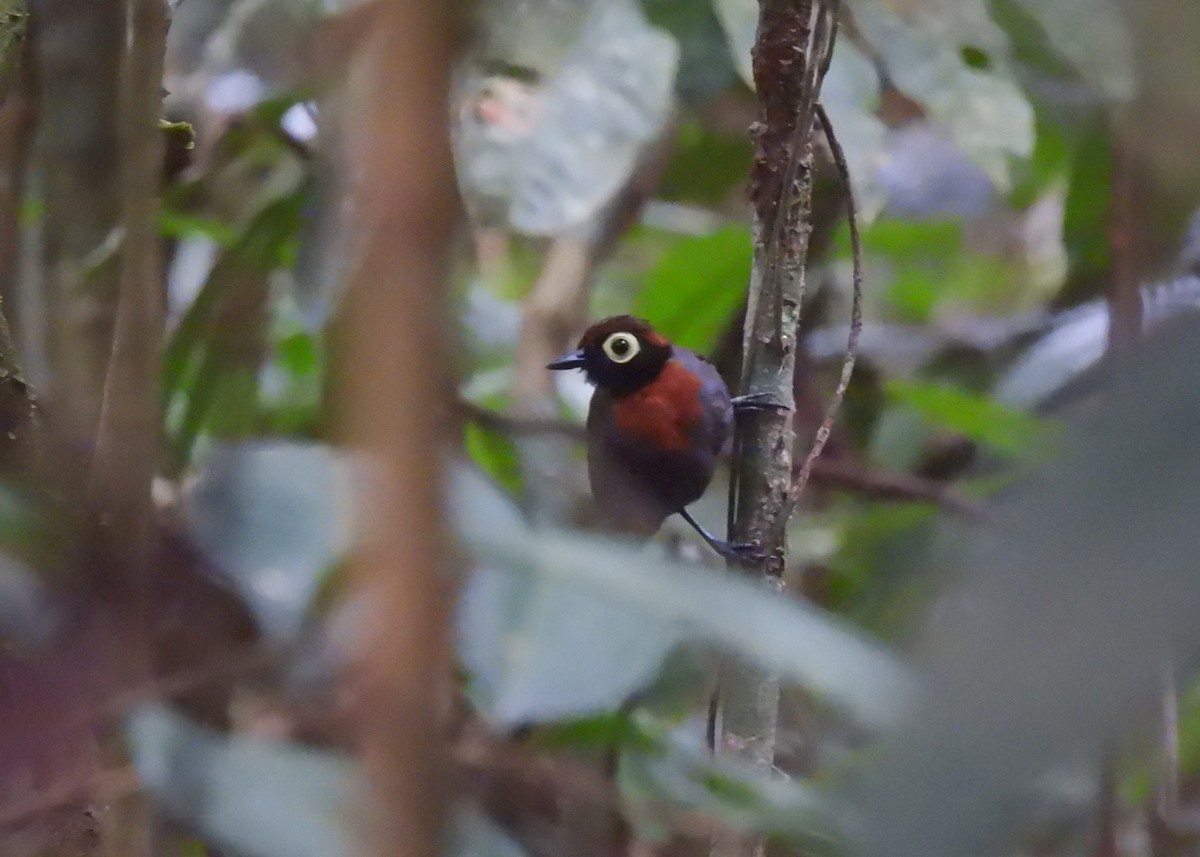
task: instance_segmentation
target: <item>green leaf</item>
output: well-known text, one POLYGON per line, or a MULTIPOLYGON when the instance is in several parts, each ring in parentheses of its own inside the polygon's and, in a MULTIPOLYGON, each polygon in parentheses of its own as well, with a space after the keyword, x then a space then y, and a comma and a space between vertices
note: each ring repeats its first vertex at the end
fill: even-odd
POLYGON ((550 749, 570 748, 578 750, 592 748, 606 750, 615 746, 630 747, 649 752, 658 747, 657 737, 641 727, 636 720, 623 711, 614 711, 583 718, 545 725, 534 734, 533 739, 538 746, 550 749))
POLYGON ((715 132, 694 119, 680 123, 671 161, 662 179, 660 194, 661 198, 705 205, 715 205, 725 200, 746 179, 752 154, 752 146, 747 136, 715 132))
POLYGON ((168 814, 198 831, 208 841, 227 851, 252 857, 337 857, 354 853, 347 815, 362 795, 351 759, 285 742, 242 735, 229 736, 201 727, 181 714, 163 706, 148 706, 133 712, 127 727, 132 758, 139 782, 168 814))
POLYGON ((684 639, 681 631, 670 623, 648 621, 620 598, 518 565, 510 569, 486 565, 475 569, 462 591, 458 616, 459 651, 471 675, 471 696, 477 707, 492 721, 508 725, 572 717, 617 707, 636 691, 650 683, 667 653, 684 639))
POLYGON ((275 441, 216 444, 203 459, 195 479, 190 480, 183 501, 184 520, 195 543, 222 572, 254 612, 265 633, 278 639, 289 639, 300 629, 328 573, 349 548, 349 526, 339 495, 347 464, 323 445, 275 441))
POLYGON ((885 0, 866 0, 855 5, 856 20, 881 53, 897 87, 920 104, 967 156, 984 169, 1000 188, 1008 186, 1011 161, 1029 157, 1034 141, 1033 110, 1012 74, 1007 37, 991 19, 983 0, 955 0, 951 3, 905 3, 900 9, 885 0), (975 68, 963 56, 964 45, 990 58, 986 68, 975 68))
POLYGON ((471 460, 487 475, 513 494, 519 492, 521 485, 521 474, 516 447, 511 439, 498 432, 488 430, 473 423, 468 423, 464 428, 464 447, 471 460))
POLYGON ((752 252, 748 229, 740 226, 729 226, 705 236, 680 239, 665 252, 645 277, 644 285, 634 299, 633 312, 653 321, 656 327, 676 343, 703 353, 712 348, 718 334, 742 302, 749 279, 752 252))
POLYGON ((1027 454, 1045 434, 1045 423, 1030 414, 1001 405, 989 397, 960 388, 934 382, 899 379, 892 379, 886 383, 886 394, 892 399, 908 406, 930 425, 957 432, 998 452, 1015 457, 1027 454))
POLYGON ((618 706, 632 689, 646 685, 671 647, 683 641, 714 643, 850 709, 866 725, 881 725, 900 715, 912 686, 907 671, 879 646, 823 612, 744 579, 701 566, 669 561, 617 540, 526 528, 510 502, 479 475, 464 471, 457 474, 451 494, 457 532, 482 567, 460 613, 460 651, 477 681, 485 713, 493 720, 507 724, 588 714, 618 706))
POLYGON ((656 753, 623 752, 617 779, 639 837, 654 840, 668 836, 675 816, 698 812, 719 818, 734 829, 762 833, 800 845, 805 855, 832 855, 844 852, 844 835, 834 805, 808 783, 781 777, 764 778, 760 773, 729 762, 714 760, 707 751, 678 731, 664 740, 664 749, 656 753))
POLYGON ((1137 83, 1132 35, 1116 0, 1015 0, 1029 16, 1040 24, 1048 41, 1058 52, 1097 93, 1112 102, 1125 102, 1134 95, 1137 83))
POLYGON ((1078 140, 1074 148, 1063 218, 1063 237, 1068 256, 1069 272, 1068 292, 1075 297, 1090 297, 1104 290, 1111 274, 1111 244, 1108 231, 1112 208, 1112 190, 1113 174, 1112 141, 1106 118, 1097 115, 1078 140))

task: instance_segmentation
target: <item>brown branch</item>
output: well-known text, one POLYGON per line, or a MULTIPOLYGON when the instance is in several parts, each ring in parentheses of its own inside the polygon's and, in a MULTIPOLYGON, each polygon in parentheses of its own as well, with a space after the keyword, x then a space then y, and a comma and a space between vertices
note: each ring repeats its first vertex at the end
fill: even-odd
MULTIPOLYGON (((942 482, 925 478, 913 473, 863 467, 854 463, 826 458, 814 460, 810 476, 812 483, 823 489, 853 493, 873 500, 900 502, 925 502, 937 505, 949 512, 980 520, 986 514, 981 506, 942 482)), ((584 424, 565 419, 548 417, 524 417, 501 413, 468 401, 459 400, 457 405, 462 417, 486 430, 512 435, 557 434, 581 443, 587 438, 584 424)))
POLYGON ((1114 132, 1110 148, 1112 163, 1112 176, 1111 199, 1107 235, 1112 259, 1111 280, 1106 297, 1109 315, 1108 350, 1114 352, 1130 347, 1141 338, 1143 319, 1141 287, 1137 277, 1136 262, 1139 223, 1135 199, 1137 183, 1134 174, 1136 167, 1114 132))
POLYGON ((814 463, 811 473, 812 482, 823 488, 857 494, 874 500, 906 502, 925 502, 937 505, 950 512, 974 519, 982 519, 985 515, 983 508, 944 483, 924 478, 913 473, 864 468, 850 463, 827 459, 818 459, 814 463))
POLYGON ((448 600, 443 571, 448 556, 441 514, 442 456, 446 402, 441 370, 445 353, 443 317, 450 241, 457 216, 446 112, 451 54, 451 5, 409 0, 380 4, 356 74, 349 78, 360 85, 345 157, 355 178, 352 233, 358 244, 345 311, 347 356, 338 391, 351 441, 371 464, 370 494, 358 508, 361 539, 354 567, 359 599, 373 607, 364 634, 364 654, 356 679, 359 749, 375 795, 372 851, 379 854, 433 857, 440 852, 448 756, 439 722, 440 691, 449 681, 448 600))

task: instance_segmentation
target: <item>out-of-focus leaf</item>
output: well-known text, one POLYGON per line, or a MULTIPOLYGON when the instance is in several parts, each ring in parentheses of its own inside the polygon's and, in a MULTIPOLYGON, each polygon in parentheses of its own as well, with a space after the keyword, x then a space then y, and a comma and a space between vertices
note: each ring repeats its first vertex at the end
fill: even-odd
POLYGON ((755 42, 759 10, 756 0, 714 0, 714 8, 727 36, 735 65, 743 80, 753 87, 753 78, 751 58, 751 50, 755 42))
MULTIPOLYGON (((1012 159, 1028 157, 1034 145, 1033 111, 1008 68, 1008 47, 1004 34, 990 18, 983 0, 862 0, 854 5, 855 19, 881 54, 895 85, 921 105, 961 151, 982 167, 999 187, 1007 187, 1012 159)), ((852 164, 869 215, 878 208, 882 198, 872 176, 883 136, 882 126, 872 118, 875 97, 868 80, 869 65, 844 38, 836 47, 829 74, 830 111, 852 164)), ((716 0, 716 7, 743 78, 750 82, 750 52, 756 34, 758 5, 754 0, 716 0)))
POLYGON ((990 397, 944 384, 907 379, 893 379, 886 384, 889 397, 912 408, 925 420, 933 425, 960 433, 970 439, 989 446, 999 452, 1014 456, 1025 455, 1044 433, 1045 427, 1042 421, 1025 413, 995 402, 990 397))
POLYGON ((923 695, 871 767, 844 792, 859 810, 860 852, 868 857, 946 857, 950 855, 1011 853, 1018 835, 1045 809, 1047 788, 1054 783, 1079 783, 1085 800, 1095 788, 1101 759, 1132 737, 1153 735, 1161 716, 1162 672, 1168 663, 1187 676, 1200 662, 1195 558, 1200 550, 1200 452, 1193 429, 1200 421, 1200 398, 1182 393, 1200 386, 1200 321, 1179 318, 1174 325, 1112 365, 1096 404, 1067 422, 1060 436, 1061 455, 1026 484, 1011 487, 990 506, 990 527, 968 529, 956 551, 946 550, 941 563, 959 581, 934 611, 915 648, 924 667, 923 695))
POLYGON ((461 807, 454 817, 449 828, 449 840, 446 847, 447 857, 525 857, 525 852, 515 840, 482 812, 472 807, 461 807))
POLYGON ((623 753, 617 779, 640 837, 651 838, 670 832, 670 816, 687 811, 697 811, 717 817, 733 828, 762 833, 803 845, 805 854, 828 855, 843 853, 844 849, 835 807, 813 788, 781 776, 770 779, 727 762, 714 760, 706 746, 695 746, 679 733, 667 737, 668 751, 655 753, 623 753))
MULTIPOLYGON (((471 675, 471 694, 479 710, 498 723, 508 724, 569 717, 615 707, 636 690, 649 683, 663 658, 682 638, 678 630, 665 623, 646 622, 619 600, 523 566, 478 565, 462 588, 456 622, 460 657, 471 675)), ((528 532, 515 507, 471 470, 457 472, 451 488, 452 503, 460 528, 467 532, 499 528, 511 533, 528 532)))
POLYGON ((981 166, 972 161, 938 126, 922 122, 916 122, 889 132, 885 151, 877 161, 877 182, 886 193, 887 212, 897 217, 918 219, 947 218, 966 220, 982 218, 994 208, 996 195, 993 181, 981 166))
POLYGON ((1014 0, 1032 17, 1038 21, 1050 43, 1099 94, 1112 101, 1121 102, 1128 100, 1135 94, 1137 85, 1131 34, 1121 9, 1115 0, 1014 0))
POLYGON ((1111 281, 1112 255, 1109 230, 1112 214, 1113 172, 1113 141, 1106 116, 1096 114, 1082 131, 1073 148, 1063 215, 1063 239, 1068 261, 1068 281, 1063 291, 1076 300, 1091 298, 1104 293, 1111 281))
MULTIPOLYGON (((1011 407, 1032 408, 1042 404, 1094 367, 1104 358, 1108 347, 1108 308, 1104 301, 1094 301, 1058 315, 1054 320, 1052 329, 1034 343, 997 381, 994 394, 996 399, 1011 407)), ((1143 329, 1148 333, 1182 315, 1200 312, 1200 276, 1185 275, 1180 277, 1142 289, 1143 329)))
MULTIPOLYGON (((861 218, 869 222, 883 207, 886 196, 876 171, 884 156, 886 128, 875 115, 879 100, 879 79, 869 60, 847 39, 840 39, 835 49, 822 91, 822 100, 832 121, 848 162, 861 218)), ((726 34, 734 62, 743 80, 753 88, 751 52, 755 40, 759 10, 757 0, 714 0, 714 7, 726 34)))
POLYGON ((1108 312, 1106 305, 1096 302, 1073 311, 1059 321, 1052 330, 1039 340, 998 380, 994 393, 996 400, 1010 407, 1032 408, 1101 360, 1107 348, 1108 312))
POLYGON ((476 75, 465 81, 454 139, 460 186, 484 222, 499 217, 521 233, 551 235, 582 227, 615 195, 631 174, 640 152, 662 129, 672 105, 678 47, 668 35, 648 25, 633 0, 599 0, 590 4, 589 15, 561 64, 542 83, 529 83, 506 77, 476 75))
POLYGON ((879 99, 879 81, 875 68, 849 39, 840 39, 835 48, 821 93, 821 98, 846 157, 860 218, 864 222, 870 222, 884 207, 888 195, 880 170, 881 164, 887 163, 887 129, 876 115, 879 99))
POLYGON ((132 759, 140 781, 171 816, 188 825, 221 850, 253 857, 337 857, 353 853, 351 834, 347 826, 350 809, 361 796, 351 760, 292 744, 239 735, 228 736, 203 728, 167 707, 154 706, 136 710, 127 724, 132 759))
POLYGON ((592 0, 494 0, 477 5, 478 25, 476 37, 483 64, 530 69, 542 77, 549 75, 563 62, 564 56, 575 42, 592 6, 592 0))
POLYGON ((752 151, 749 139, 744 136, 734 136, 707 129, 698 121, 685 121, 677 128, 672 159, 662 179, 658 194, 662 199, 697 203, 703 205, 715 205, 728 198, 737 186, 746 180, 752 151))
POLYGON ((751 239, 745 227, 729 226, 705 236, 681 239, 662 255, 655 266, 646 273, 643 286, 634 297, 633 313, 653 320, 655 326, 676 343, 703 353, 712 347, 723 325, 727 324, 741 302, 749 280, 751 257, 751 239))
POLYGON ((904 0, 898 3, 881 0, 865 0, 854 6, 856 20, 879 50, 896 85, 925 108, 930 116, 965 154, 986 170, 998 187, 1007 188, 1012 159, 1029 157, 1034 144, 1033 110, 1010 73, 1006 35, 993 23, 982 0, 904 0), (971 55, 982 57, 983 61, 968 61, 971 55))
POLYGON ((691 0, 640 0, 651 23, 669 32, 678 42, 680 49, 679 72, 677 78, 677 91, 684 103, 703 105, 734 81, 737 73, 731 60, 724 33, 717 19, 708 3, 696 3, 691 0))
POLYGON ((507 490, 515 494, 520 489, 521 477, 515 446, 511 439, 469 422, 464 429, 464 447, 468 455, 481 470, 507 490))
POLYGON ((615 746, 636 747, 649 751, 658 747, 657 737, 646 730, 624 709, 583 718, 544 725, 538 729, 533 738, 537 746, 546 748, 607 749, 615 746))
POLYGON ((216 260, 206 282, 170 336, 164 355, 163 390, 165 397, 172 473, 179 473, 188 465, 195 442, 206 429, 228 438, 249 435, 257 423, 258 376, 267 355, 269 280, 271 270, 289 262, 306 192, 301 188, 270 202, 249 222, 243 235, 216 260))
POLYGON ((265 94, 287 91, 310 82, 311 63, 307 53, 296 49, 311 37, 323 11, 321 0, 235 0, 220 27, 210 36, 205 45, 203 65, 198 74, 202 80, 211 81, 233 72, 250 72, 263 83, 265 94))
POLYGON ((37 646, 51 639, 59 624, 61 618, 57 607, 34 570, 5 553, 0 553, 0 647, 7 648, 37 646))
POLYGON ((185 519, 198 546, 221 569, 253 610, 265 632, 278 639, 290 639, 299 629, 326 574, 347 549, 350 536, 345 503, 345 465, 326 446, 278 441, 254 441, 244 443, 215 445, 207 455, 195 479, 188 486, 184 500, 185 519))
POLYGON ((476 599, 466 598, 460 631, 466 659, 481 679, 492 718, 509 723, 545 716, 577 716, 618 704, 631 689, 647 681, 669 648, 678 641, 689 640, 719 644, 848 708, 868 726, 889 722, 902 708, 913 679, 884 650, 817 609, 781 597, 750 582, 698 566, 670 562, 612 539, 589 538, 523 527, 510 502, 477 475, 466 472, 457 476, 452 493, 454 518, 459 535, 488 570, 476 578, 476 599))
POLYGON ((460 655, 472 676, 472 696, 477 706, 492 720, 504 724, 555 719, 614 707, 651 681, 667 653, 684 638, 679 629, 666 622, 648 621, 623 600, 569 581, 518 568, 514 571, 479 566, 473 572, 463 589, 458 617, 460 655))

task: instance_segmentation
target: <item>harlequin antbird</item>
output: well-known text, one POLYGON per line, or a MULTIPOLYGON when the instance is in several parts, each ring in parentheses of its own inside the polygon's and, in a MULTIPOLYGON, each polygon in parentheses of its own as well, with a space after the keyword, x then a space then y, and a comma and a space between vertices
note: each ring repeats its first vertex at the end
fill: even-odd
POLYGON ((593 495, 604 518, 621 531, 648 536, 656 532, 671 514, 680 514, 722 557, 747 559, 758 558, 758 545, 726 542, 708 533, 685 508, 702 496, 713 476, 719 457, 732 440, 735 413, 741 410, 774 409, 780 406, 755 396, 732 397, 724 381, 709 362, 691 350, 672 344, 645 320, 625 315, 606 318, 585 331, 576 350, 548 363, 548 370, 582 369, 595 390, 587 420, 588 469, 593 495))

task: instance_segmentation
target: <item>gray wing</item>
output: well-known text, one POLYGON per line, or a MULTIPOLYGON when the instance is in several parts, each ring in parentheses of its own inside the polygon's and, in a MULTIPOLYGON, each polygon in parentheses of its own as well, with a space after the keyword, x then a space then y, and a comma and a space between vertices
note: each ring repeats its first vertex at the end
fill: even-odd
POLYGON ((695 428, 695 436, 698 441, 704 442, 713 455, 719 455, 727 451, 731 443, 734 425, 734 414, 730 392, 725 382, 712 364, 691 350, 677 346, 673 346, 673 357, 701 379, 701 394, 707 404, 701 424, 695 428))

